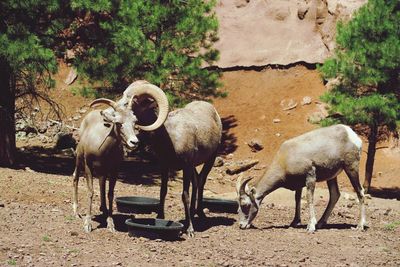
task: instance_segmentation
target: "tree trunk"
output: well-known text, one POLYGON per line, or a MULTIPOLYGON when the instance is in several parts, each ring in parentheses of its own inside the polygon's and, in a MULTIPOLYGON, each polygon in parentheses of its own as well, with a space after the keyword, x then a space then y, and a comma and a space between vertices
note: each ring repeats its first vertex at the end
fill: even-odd
POLYGON ((374 162, 376 150, 377 138, 378 130, 377 126, 373 126, 372 128, 371 126, 371 131, 368 138, 368 150, 366 163, 365 174, 365 178, 363 186, 366 194, 370 189, 370 187, 372 178, 374 162))
POLYGON ((15 160, 16 151, 15 128, 15 120, 14 116, 15 110, 15 94, 14 85, 11 81, 12 74, 11 69, 8 63, 4 58, 0 58, 0 166, 8 167, 14 164, 15 160))

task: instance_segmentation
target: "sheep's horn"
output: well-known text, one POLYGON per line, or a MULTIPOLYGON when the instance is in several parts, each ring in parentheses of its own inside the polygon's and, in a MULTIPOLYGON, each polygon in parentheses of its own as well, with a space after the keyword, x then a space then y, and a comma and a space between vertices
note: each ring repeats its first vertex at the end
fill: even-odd
POLYGON ((245 190, 245 188, 247 184, 251 179, 252 181, 252 177, 251 177, 249 178, 248 178, 241 183, 239 191, 239 194, 242 195, 246 193, 245 190))
POLYGON ((144 83, 136 86, 132 89, 132 96, 129 102, 128 107, 132 108, 133 102, 135 96, 144 95, 148 95, 153 98, 156 102, 158 106, 159 112, 157 119, 153 124, 149 125, 140 125, 136 124, 139 128, 145 131, 152 131, 162 126, 166 119, 169 111, 168 100, 164 92, 158 87, 152 84, 148 83, 144 83))
POLYGON ((104 98, 98 98, 100 99, 95 99, 95 100, 91 102, 89 106, 92 107, 99 104, 105 104, 111 107, 115 110, 116 110, 116 102, 115 102, 112 100, 104 98))

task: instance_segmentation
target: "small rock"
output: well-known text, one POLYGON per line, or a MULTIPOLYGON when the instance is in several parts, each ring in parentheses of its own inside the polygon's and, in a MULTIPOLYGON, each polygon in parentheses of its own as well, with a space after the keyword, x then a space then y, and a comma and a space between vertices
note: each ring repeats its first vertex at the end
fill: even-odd
POLYGON ((312 98, 308 96, 306 96, 302 99, 301 104, 303 105, 307 105, 311 104, 312 100, 312 98))
POLYGON ((72 117, 73 120, 77 121, 82 118, 81 117, 80 115, 76 115, 72 117))
POLYGON ((216 157, 214 164, 214 167, 220 167, 224 165, 224 159, 223 161, 222 157, 216 157))
POLYGON ((85 114, 87 112, 87 108, 81 108, 78 112, 81 114, 85 114))
POLYGON ((77 77, 77 73, 75 69, 73 68, 71 68, 69 73, 67 77, 64 82, 66 85, 70 85, 71 84, 75 81, 77 77))
POLYGON ((280 137, 282 135, 280 133, 276 133, 275 136, 280 137))
POLYGON ((282 121, 280 119, 276 118, 277 119, 273 119, 273 123, 279 123, 282 121))
POLYGON ((251 140, 248 144, 248 145, 251 149, 252 152, 256 152, 262 150, 264 147, 261 141, 256 139, 251 140))
POLYGON ((71 231, 70 234, 72 236, 78 236, 78 232, 74 231, 71 231))
POLYGON ((281 101, 280 104, 282 108, 282 110, 286 111, 289 110, 293 109, 297 107, 297 102, 292 99, 285 99, 281 101))
POLYGON ((344 193, 343 195, 344 199, 354 201, 355 199, 355 197, 347 193, 344 193))
POLYGON ((389 208, 383 213, 385 216, 388 216, 392 210, 393 209, 389 208))

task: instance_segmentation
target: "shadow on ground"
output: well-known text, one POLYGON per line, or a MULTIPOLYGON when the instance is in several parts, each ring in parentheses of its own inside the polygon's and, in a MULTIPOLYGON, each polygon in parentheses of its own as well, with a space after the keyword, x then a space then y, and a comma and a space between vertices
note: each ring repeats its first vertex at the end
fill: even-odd
MULTIPOLYGON (((34 171, 52 174, 68 175, 72 176, 75 165, 75 158, 73 154, 73 150, 63 150, 61 151, 50 148, 36 147, 31 148, 18 151, 16 167, 18 169, 26 169, 28 168, 34 171)), ((160 170, 157 162, 137 157, 129 157, 124 159, 119 169, 118 180, 124 183, 149 185, 154 184, 159 184, 160 176, 160 170)), ((172 177, 175 177, 175 173, 171 173, 172 177)))
POLYGON ((394 187, 396 188, 370 188, 370 190, 368 192, 371 196, 379 198, 390 199, 395 199, 400 200, 400 188, 398 187, 394 187))

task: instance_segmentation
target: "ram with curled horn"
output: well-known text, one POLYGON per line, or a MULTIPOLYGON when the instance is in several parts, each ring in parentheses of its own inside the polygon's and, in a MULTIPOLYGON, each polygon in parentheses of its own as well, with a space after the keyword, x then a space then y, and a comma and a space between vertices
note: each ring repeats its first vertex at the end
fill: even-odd
MULTIPOLYGON (((167 192, 167 186, 169 170, 183 170, 183 185, 182 200, 185 211, 186 228, 187 232, 190 237, 194 235, 192 220, 195 214, 201 217, 205 217, 202 203, 204 186, 208 175, 214 163, 219 145, 220 145, 222 133, 222 125, 220 117, 213 105, 207 102, 201 101, 194 101, 182 108, 169 112, 163 124, 158 128, 154 130, 142 126, 141 143, 149 144, 152 148, 159 160, 161 167, 160 207, 158 213, 158 218, 164 218, 164 209, 165 199, 167 192), (189 198, 189 187, 192 182, 192 192, 191 201, 189 198), (204 164, 199 174, 195 167, 204 164)), ((156 86, 144 81, 136 81, 129 86, 125 91, 123 97, 118 101, 118 105, 127 106, 128 101, 133 95, 135 104, 132 105, 134 112, 138 117, 141 124, 151 126, 162 120, 160 119, 166 110, 165 106, 159 104, 159 110, 158 115, 149 107, 152 103, 134 96, 140 91, 143 97, 145 88, 157 88, 156 86)), ((162 97, 158 95, 159 99, 154 98, 158 103, 162 97)))
POLYGON ((118 168, 123 158, 124 153, 123 147, 129 150, 134 150, 137 146, 139 141, 136 135, 136 127, 143 130, 154 130, 162 125, 168 113, 168 103, 166 97, 160 100, 160 90, 148 87, 136 91, 134 95, 127 99, 126 106, 109 99, 103 98, 94 100, 89 106, 93 107, 102 103, 110 107, 104 110, 94 110, 88 113, 83 120, 80 127, 80 139, 76 151, 76 163, 73 181, 73 212, 78 217, 78 199, 77 195, 79 176, 83 171, 87 179, 88 193, 88 211, 84 220, 84 230, 89 233, 92 229, 91 222, 93 190, 93 176, 99 177, 101 203, 100 210, 107 219, 107 227, 110 231, 114 231, 114 225, 112 217, 113 207, 114 189, 116 182, 118 168), (147 126, 142 126, 137 124, 137 118, 132 111, 135 99, 142 94, 150 95, 159 102, 160 115, 156 122, 147 126), (107 209, 105 193, 106 180, 107 176, 109 179, 108 202, 109 208, 107 209))

